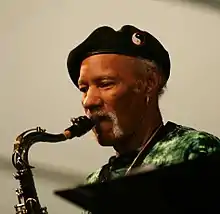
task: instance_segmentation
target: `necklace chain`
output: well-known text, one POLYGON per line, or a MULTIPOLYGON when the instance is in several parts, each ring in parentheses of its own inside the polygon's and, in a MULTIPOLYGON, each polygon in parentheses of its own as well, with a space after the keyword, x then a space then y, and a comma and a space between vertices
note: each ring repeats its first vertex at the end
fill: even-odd
POLYGON ((150 142, 160 129, 163 125, 162 123, 155 131, 147 141, 142 148, 132 163, 127 170, 125 174, 125 176, 129 174, 132 168, 137 161, 139 157, 145 149, 150 142))

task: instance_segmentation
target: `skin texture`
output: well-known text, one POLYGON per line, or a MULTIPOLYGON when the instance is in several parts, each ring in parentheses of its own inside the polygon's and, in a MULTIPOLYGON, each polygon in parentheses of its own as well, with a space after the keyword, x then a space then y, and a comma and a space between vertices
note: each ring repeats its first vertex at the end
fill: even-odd
POLYGON ((82 103, 86 115, 92 117, 97 121, 97 125, 93 130, 99 144, 103 146, 113 146, 117 153, 120 154, 134 150, 140 147, 150 136, 155 129, 162 123, 162 119, 158 105, 158 94, 162 78, 159 72, 152 71, 152 72, 145 73, 140 69, 143 69, 140 62, 134 58, 122 55, 112 54, 100 54, 86 58, 82 63, 80 71, 80 76, 78 81, 80 90, 82 93, 82 103))

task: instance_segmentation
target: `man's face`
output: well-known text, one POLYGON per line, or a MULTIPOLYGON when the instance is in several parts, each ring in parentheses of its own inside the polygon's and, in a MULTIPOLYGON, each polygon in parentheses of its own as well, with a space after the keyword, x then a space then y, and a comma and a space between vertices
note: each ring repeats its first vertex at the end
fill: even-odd
POLYGON ((82 102, 86 115, 91 116, 97 121, 97 125, 93 130, 100 145, 107 146, 113 146, 118 140, 125 139, 131 135, 132 135, 141 119, 146 106, 145 103, 144 94, 141 90, 137 90, 137 80, 135 76, 135 64, 133 58, 125 56, 113 54, 101 54, 89 57, 83 61, 80 69, 79 86, 80 91, 83 93, 82 102))

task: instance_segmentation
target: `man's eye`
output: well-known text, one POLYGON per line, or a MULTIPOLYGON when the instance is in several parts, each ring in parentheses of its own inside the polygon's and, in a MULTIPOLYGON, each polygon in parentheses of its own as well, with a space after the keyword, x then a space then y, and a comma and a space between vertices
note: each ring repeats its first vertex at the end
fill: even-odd
POLYGON ((102 88, 113 86, 115 84, 112 82, 104 82, 100 83, 99 87, 103 87, 102 88))
POLYGON ((87 87, 80 87, 79 90, 84 93, 87 91, 87 87))

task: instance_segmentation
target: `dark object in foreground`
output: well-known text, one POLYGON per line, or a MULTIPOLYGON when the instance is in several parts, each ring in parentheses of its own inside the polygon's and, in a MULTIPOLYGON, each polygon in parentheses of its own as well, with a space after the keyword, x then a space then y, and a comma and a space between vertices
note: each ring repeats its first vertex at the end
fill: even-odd
POLYGON ((220 202, 219 196, 220 194, 220 153, 216 153, 208 157, 204 157, 191 161, 158 169, 153 171, 125 177, 108 182, 99 184, 92 184, 78 187, 73 189, 61 190, 55 191, 55 194, 60 196, 83 208, 96 214, 135 213, 157 214, 162 213, 176 214, 185 213, 189 214, 202 213, 210 213, 208 214, 219 212, 220 202))

